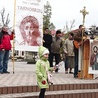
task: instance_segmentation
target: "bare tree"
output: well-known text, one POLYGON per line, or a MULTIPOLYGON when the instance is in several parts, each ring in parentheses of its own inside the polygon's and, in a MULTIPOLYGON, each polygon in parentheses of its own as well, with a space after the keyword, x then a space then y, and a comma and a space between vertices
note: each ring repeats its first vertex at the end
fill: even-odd
POLYGON ((9 22, 10 24, 9 13, 8 13, 6 17, 5 12, 5 8, 3 8, 0 13, 1 15, 1 22, 3 23, 0 23, 4 26, 8 26, 9 22))
POLYGON ((70 26, 66 20, 66 24, 65 29, 66 33, 70 31, 75 27, 74 22, 75 24, 75 20, 71 20, 73 21, 70 21, 70 26))

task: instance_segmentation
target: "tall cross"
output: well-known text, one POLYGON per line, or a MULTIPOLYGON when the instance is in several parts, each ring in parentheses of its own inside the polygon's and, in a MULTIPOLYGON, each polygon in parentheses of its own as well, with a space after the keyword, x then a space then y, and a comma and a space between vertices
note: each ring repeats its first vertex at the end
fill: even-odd
POLYGON ((80 10, 80 14, 81 12, 83 16, 83 26, 85 22, 85 16, 90 13, 86 11, 86 7, 84 7, 83 10, 80 10))

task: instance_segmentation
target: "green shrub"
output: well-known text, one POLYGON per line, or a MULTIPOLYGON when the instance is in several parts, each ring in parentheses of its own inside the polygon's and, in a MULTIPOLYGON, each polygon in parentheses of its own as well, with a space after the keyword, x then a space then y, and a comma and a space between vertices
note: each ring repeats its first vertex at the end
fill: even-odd
POLYGON ((27 59, 27 64, 35 64, 36 62, 36 60, 34 59, 27 59))

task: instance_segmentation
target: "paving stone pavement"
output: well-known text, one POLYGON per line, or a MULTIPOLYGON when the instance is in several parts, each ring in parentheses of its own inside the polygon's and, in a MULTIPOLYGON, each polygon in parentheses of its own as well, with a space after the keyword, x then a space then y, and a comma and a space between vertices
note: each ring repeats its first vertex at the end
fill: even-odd
MULTIPOLYGON (((11 86, 24 86, 37 85, 36 78, 35 68, 36 68, 35 64, 27 64, 27 62, 14 62, 14 63, 10 61, 9 63, 8 70, 9 72, 10 70, 10 74, 0 74, 0 87, 11 86)), ((60 73, 54 73, 56 72, 51 73, 53 74, 53 83, 56 84, 72 84, 79 83, 77 84, 81 83, 79 84, 84 83, 98 83, 98 79, 77 79, 73 77, 73 74, 65 74, 64 67, 65 66, 61 66, 59 72, 60 73)), ((94 78, 98 76, 98 75, 94 75, 94 78)))

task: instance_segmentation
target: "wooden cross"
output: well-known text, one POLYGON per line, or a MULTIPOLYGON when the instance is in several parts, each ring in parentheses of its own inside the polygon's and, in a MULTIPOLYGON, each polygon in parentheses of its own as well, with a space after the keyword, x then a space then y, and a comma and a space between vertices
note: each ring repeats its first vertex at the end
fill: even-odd
POLYGON ((80 14, 81 12, 83 16, 83 26, 85 22, 85 16, 90 13, 86 11, 86 7, 84 7, 83 10, 80 10, 80 14))

